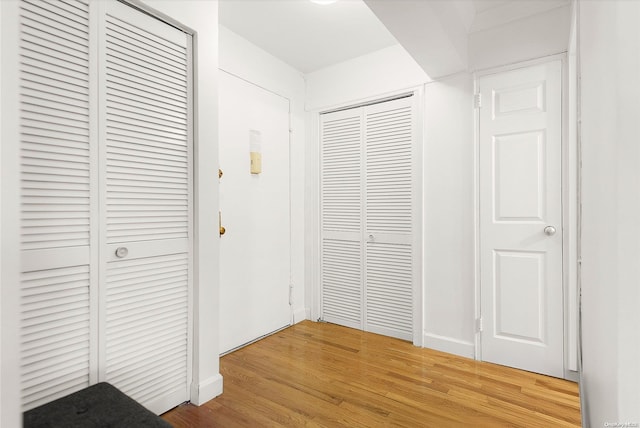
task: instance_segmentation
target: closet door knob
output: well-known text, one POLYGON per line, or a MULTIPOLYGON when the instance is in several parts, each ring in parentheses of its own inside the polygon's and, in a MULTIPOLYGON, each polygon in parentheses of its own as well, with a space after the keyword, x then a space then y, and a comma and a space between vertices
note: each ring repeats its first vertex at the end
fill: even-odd
POLYGON ((125 247, 118 247, 115 252, 116 257, 121 258, 123 258, 127 256, 128 254, 128 249, 125 247))
POLYGON ((547 226, 544 228, 544 232, 547 236, 551 236, 554 235, 556 232, 556 228, 553 226, 547 226))

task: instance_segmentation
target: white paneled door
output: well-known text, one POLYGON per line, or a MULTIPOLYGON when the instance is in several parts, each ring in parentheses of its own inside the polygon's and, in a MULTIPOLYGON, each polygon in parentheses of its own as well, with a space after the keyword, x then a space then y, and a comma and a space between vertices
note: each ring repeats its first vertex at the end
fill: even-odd
POLYGON ((408 340, 414 340, 414 295, 419 276, 417 272, 418 260, 419 232, 417 224, 419 201, 417 189, 415 96, 403 98, 321 115, 321 312, 322 320, 408 340))
POLYGON ((220 352, 225 353, 260 337, 289 325, 292 319, 289 301, 290 267, 289 128, 289 100, 227 73, 220 71, 220 130, 219 161, 223 174, 220 180, 220 199, 221 221, 226 233, 220 239, 220 352), (262 153, 262 171, 252 175, 250 167, 250 151, 262 153))
POLYGON ((192 218, 191 186, 191 76, 190 35, 118 1, 92 2, 81 0, 51 2, 22 0, 21 5, 20 75, 21 129, 21 261, 21 366, 22 401, 25 411, 104 379, 158 414, 189 399, 190 363, 190 305, 192 218))
POLYGON ((482 360, 563 378, 563 325, 561 163, 561 62, 554 61, 547 63, 483 77, 478 81, 481 96, 480 119, 480 253, 481 272, 482 360))

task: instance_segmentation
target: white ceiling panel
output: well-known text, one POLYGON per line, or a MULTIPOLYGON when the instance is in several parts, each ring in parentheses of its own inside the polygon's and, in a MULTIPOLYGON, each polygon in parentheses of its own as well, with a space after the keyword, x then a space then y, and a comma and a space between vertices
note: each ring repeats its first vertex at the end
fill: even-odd
POLYGON ((319 5, 307 0, 221 0, 219 4, 219 18, 222 25, 302 72, 307 73, 396 44, 396 40, 365 4, 362 0, 341 0, 329 5, 319 5))

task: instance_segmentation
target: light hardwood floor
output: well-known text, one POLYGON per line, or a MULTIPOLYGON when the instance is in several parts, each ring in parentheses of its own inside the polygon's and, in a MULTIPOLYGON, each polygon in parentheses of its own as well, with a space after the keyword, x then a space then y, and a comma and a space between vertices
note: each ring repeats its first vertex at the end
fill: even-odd
POLYGON ((165 413, 162 417, 176 427, 387 427, 580 427, 578 387, 575 383, 415 347, 408 342, 330 324, 304 321, 253 344, 221 358, 221 373, 224 378, 224 394, 200 407, 187 404, 165 413))

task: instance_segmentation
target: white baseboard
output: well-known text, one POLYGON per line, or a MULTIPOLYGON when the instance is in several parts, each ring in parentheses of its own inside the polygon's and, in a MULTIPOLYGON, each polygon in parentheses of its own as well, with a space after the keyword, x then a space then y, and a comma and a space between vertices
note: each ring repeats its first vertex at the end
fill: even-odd
POLYGON ((303 307, 301 307, 293 310, 293 324, 296 324, 306 319, 308 319, 307 314, 307 310, 303 307))
POLYGON ((445 352, 464 357, 471 358, 475 358, 475 348, 473 343, 460 340, 444 336, 437 335, 424 332, 423 339, 424 347, 434 349, 440 351, 445 352))
POLYGON ((223 377, 219 374, 218 374, 205 380, 197 384, 192 382, 191 397, 191 402, 196 405, 199 406, 222 394, 223 390, 223 377))

